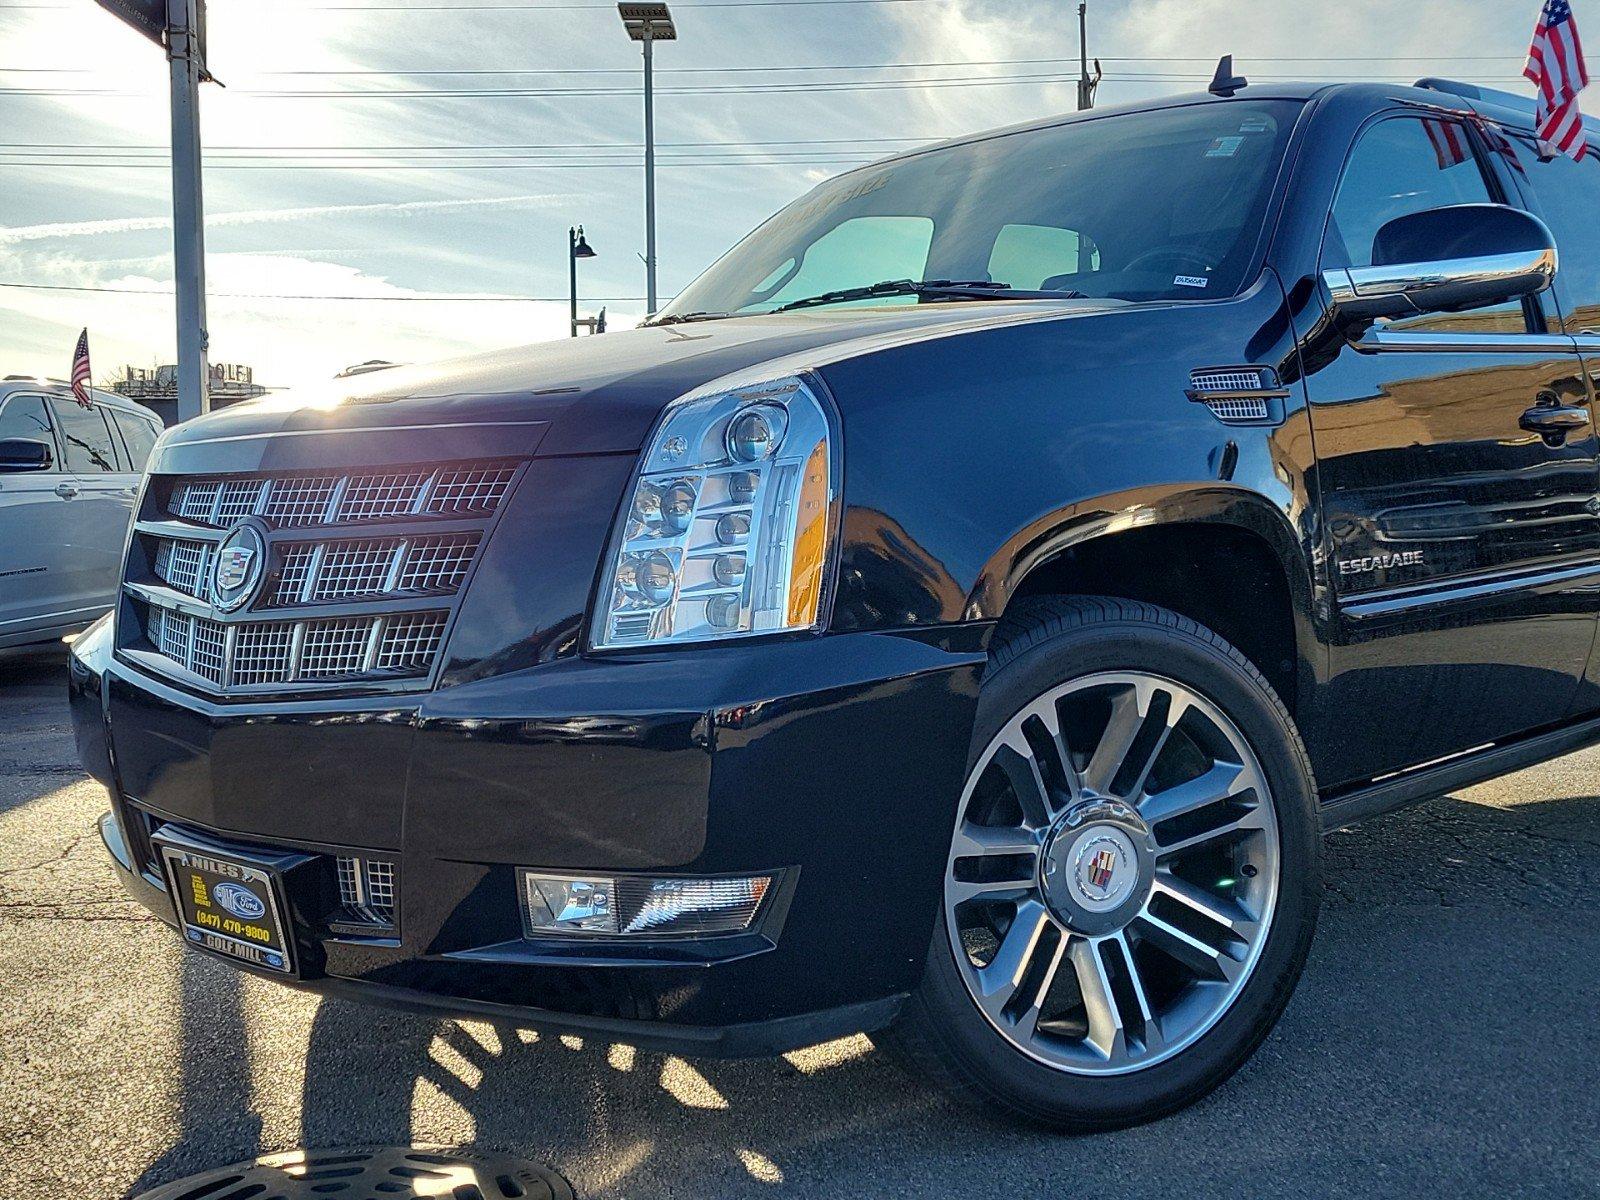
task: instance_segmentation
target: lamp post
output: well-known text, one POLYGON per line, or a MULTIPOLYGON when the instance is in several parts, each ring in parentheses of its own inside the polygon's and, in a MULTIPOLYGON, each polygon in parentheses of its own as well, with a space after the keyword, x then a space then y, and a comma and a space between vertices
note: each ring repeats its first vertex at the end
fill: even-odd
POLYGON ((655 202, 653 112, 653 77, 652 46, 655 41, 676 40, 677 33, 666 3, 618 3, 618 9, 630 39, 642 43, 644 71, 645 177, 647 298, 647 311, 652 314, 657 310, 657 270, 655 236, 655 202))
POLYGON ((582 225, 569 228, 570 307, 571 336, 576 338, 579 334, 577 275, 577 260, 596 257, 596 253, 587 242, 582 225))

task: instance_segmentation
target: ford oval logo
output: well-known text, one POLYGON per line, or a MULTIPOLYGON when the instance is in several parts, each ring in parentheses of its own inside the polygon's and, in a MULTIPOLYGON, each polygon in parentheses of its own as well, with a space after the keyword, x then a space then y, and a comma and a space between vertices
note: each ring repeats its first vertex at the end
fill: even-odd
POLYGON ((212 898, 223 908, 240 919, 252 920, 265 916, 266 908, 263 902, 246 887, 232 882, 225 882, 214 885, 211 889, 212 898))

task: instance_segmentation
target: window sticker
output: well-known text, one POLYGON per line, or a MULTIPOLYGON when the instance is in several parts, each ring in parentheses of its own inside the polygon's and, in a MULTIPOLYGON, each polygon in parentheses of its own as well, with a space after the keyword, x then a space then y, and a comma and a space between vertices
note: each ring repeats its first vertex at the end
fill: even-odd
POLYGON ((1215 139, 1205 156, 1210 158, 1234 157, 1246 139, 1242 136, 1228 136, 1215 139))
POLYGON ((1178 286, 1203 289, 1208 287, 1209 281, 1208 277, 1179 275, 1174 278, 1174 285, 1178 286))

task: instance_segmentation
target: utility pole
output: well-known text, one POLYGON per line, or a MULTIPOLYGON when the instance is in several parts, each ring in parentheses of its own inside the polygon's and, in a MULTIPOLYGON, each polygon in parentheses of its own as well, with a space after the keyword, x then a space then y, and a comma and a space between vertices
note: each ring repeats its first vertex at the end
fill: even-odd
POLYGON ((1080 58, 1081 72, 1078 87, 1078 110, 1085 111, 1093 108, 1097 88, 1103 74, 1098 59, 1094 61, 1095 74, 1090 76, 1087 42, 1087 5, 1086 0, 1078 5, 1080 41, 1080 58))
POLYGON ((657 268, 655 214, 655 162, 653 120, 653 63, 652 46, 655 41, 676 40, 677 33, 666 3, 619 3, 618 8, 630 38, 642 43, 644 82, 646 250, 647 286, 647 312, 653 314, 657 309, 657 268))
POLYGON ((204 76, 202 0, 167 0, 167 44, 171 75, 171 134, 178 367, 178 419, 189 420, 210 411, 208 352, 205 297, 205 265, 201 143, 199 117, 199 85, 204 76))

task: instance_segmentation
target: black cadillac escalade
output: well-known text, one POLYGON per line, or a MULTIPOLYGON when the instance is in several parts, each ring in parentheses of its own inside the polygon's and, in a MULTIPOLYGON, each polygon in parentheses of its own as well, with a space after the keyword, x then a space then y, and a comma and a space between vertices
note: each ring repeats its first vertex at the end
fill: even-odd
POLYGON ((1170 1112, 1221 1082, 1267 1034, 1297 982, 1313 932, 1324 830, 1600 740, 1600 448, 1592 418, 1600 332, 1600 160, 1545 156, 1522 101, 1449 83, 1252 88, 1221 78, 1211 94, 1043 121, 909 153, 827 181, 761 226, 641 329, 369 377, 350 391, 240 406, 169 431, 145 477, 116 613, 77 644, 71 691, 83 761, 112 793, 102 836, 125 887, 204 954, 319 992, 707 1055, 763 1055, 863 1029, 960 1094, 1062 1128, 1110 1127, 1170 1112))

